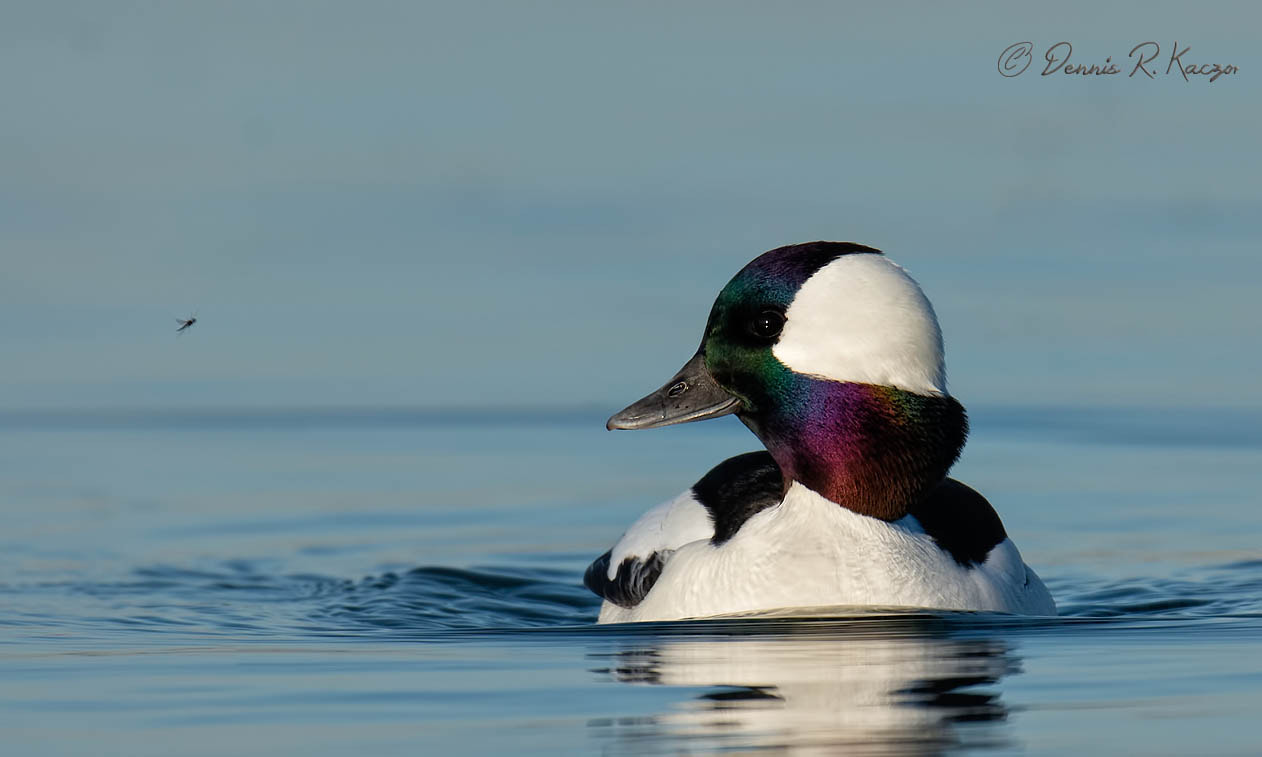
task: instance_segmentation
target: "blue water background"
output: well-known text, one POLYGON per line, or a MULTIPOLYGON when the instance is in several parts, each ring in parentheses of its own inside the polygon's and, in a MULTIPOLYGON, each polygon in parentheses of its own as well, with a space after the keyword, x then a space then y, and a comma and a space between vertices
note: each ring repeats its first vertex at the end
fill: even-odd
POLYGON ((818 239, 851 240, 882 248, 923 283, 944 324, 952 389, 968 404, 1257 407, 1258 382, 1262 219, 1262 103, 1261 6, 1226 2, 1205 14, 1178 3, 981 4, 964 12, 935 3, 863 7, 807 1, 790 10, 760 3, 604 4, 289 2, 267 4, 11 3, 0 26, 0 260, 0 341, 5 351, 0 408, 619 405, 663 380, 694 351, 713 296, 744 262, 774 246, 818 239), (1133 46, 1149 39, 1190 48, 1187 60, 1237 65, 1241 73, 1211 83, 1177 76, 1041 77, 1042 56, 1057 40, 1071 40, 1077 62, 1123 61, 1133 46), (1000 52, 1027 39, 1037 60, 1017 79, 998 74, 1000 52), (200 322, 177 342, 175 318, 197 314, 200 322))
POLYGON ((1256 414, 1006 408, 974 411, 975 436, 956 473, 991 496, 1025 555, 1055 591, 1064 617, 1045 621, 966 613, 841 614, 807 610, 802 616, 606 628, 592 625, 598 604, 580 585, 581 571, 641 509, 687 485, 714 458, 752 448, 753 437, 731 419, 643 434, 606 432, 589 408, 461 413, 425 410, 7 414, 0 418, 0 495, 7 515, 0 550, 0 728, 14 754, 329 754, 369 750, 378 753, 709 753, 726 749, 852 750, 916 754, 993 749, 1041 754, 1091 750, 1239 754, 1262 747, 1252 720, 1262 701, 1262 575, 1256 490, 1262 443, 1256 414))

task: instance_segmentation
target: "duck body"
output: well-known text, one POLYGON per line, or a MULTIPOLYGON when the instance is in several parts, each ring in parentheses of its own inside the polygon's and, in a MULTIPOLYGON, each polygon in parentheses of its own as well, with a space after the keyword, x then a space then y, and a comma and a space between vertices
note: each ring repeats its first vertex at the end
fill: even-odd
POLYGON ((762 452, 731 458, 706 476, 753 484, 743 492, 731 491, 727 500, 714 499, 713 481, 704 479, 686 493, 649 511, 629 529, 616 546, 590 566, 584 582, 605 599, 598 618, 601 623, 678 619, 813 606, 962 609, 1054 616, 1055 603, 1037 575, 1027 567, 990 506, 980 494, 949 478, 927 500, 921 519, 910 513, 891 523, 842 508, 797 482, 780 497, 780 474, 769 454, 762 452), (729 529, 742 514, 745 518, 726 540, 720 537, 724 520, 729 529), (766 491, 776 486, 774 502, 768 502, 766 491))
POLYGON ((585 573, 585 584, 604 599, 599 622, 667 620, 800 607, 833 606, 907 607, 1055 615, 1055 602, 1008 537, 997 514, 982 495, 946 475, 963 447, 969 429, 964 408, 946 392, 941 335, 930 304, 911 277, 875 250, 850 243, 819 242, 774 249, 751 262, 719 293, 698 352, 666 385, 610 419, 609 428, 648 428, 735 413, 767 448, 722 462, 685 493, 647 512, 585 573))

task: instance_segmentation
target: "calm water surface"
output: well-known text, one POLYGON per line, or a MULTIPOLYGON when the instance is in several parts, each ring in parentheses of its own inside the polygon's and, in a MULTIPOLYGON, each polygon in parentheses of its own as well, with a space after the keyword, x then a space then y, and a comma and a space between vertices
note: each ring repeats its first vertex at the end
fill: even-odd
POLYGON ((643 509, 681 490, 723 456, 756 448, 754 438, 732 420, 636 434, 607 434, 600 411, 434 412, 410 411, 314 411, 0 414, 0 732, 5 754, 692 754, 765 751, 804 754, 988 751, 1051 754, 1106 752, 1253 754, 1262 752, 1262 548, 1258 487, 1262 462, 1262 413, 1252 411, 975 408, 974 435, 955 474, 988 494, 1028 560, 1054 590, 1064 615, 1054 621, 943 612, 866 614, 823 608, 770 617, 614 627, 592 626, 598 604, 580 585, 581 572, 643 509))

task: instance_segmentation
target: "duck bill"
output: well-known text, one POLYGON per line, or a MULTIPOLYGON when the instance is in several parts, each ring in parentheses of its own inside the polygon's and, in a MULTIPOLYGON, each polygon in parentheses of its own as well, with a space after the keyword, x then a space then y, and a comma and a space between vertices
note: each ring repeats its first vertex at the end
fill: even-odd
POLYGON ((713 418, 737 412, 740 407, 740 401, 717 384, 706 367, 703 353, 698 352, 683 368, 662 387, 612 416, 607 423, 607 429, 646 429, 713 418))

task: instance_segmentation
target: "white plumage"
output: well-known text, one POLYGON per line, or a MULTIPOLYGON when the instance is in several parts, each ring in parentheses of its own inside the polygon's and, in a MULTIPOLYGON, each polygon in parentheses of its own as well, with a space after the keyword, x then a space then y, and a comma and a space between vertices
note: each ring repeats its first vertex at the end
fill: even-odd
MULTIPOLYGON (((599 616, 600 623, 679 619, 802 606, 862 606, 964 609, 1054 616, 1055 604, 1038 576, 1026 566, 1011 539, 1001 542, 981 565, 961 567, 926 534, 912 515, 891 523, 851 512, 795 482, 781 504, 755 514, 726 544, 711 546, 708 534, 683 544, 677 535, 659 532, 649 537, 659 519, 641 518, 618 543, 614 555, 648 557, 644 552, 676 544, 651 592, 636 606, 628 609, 605 601, 599 616)), ((683 512, 705 511, 686 494, 649 512, 653 513, 668 505, 683 512)))

